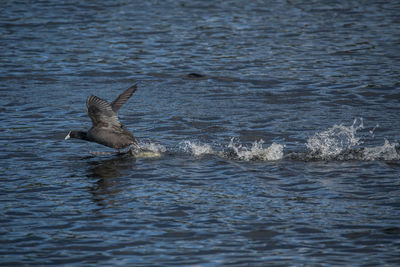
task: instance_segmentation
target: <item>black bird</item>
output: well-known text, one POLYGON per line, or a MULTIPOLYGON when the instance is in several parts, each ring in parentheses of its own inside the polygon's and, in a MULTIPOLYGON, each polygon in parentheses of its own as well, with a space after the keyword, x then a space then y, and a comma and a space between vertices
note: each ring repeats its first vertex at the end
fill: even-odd
POLYGON ((101 144, 119 150, 132 145, 138 148, 140 148, 133 134, 121 124, 118 118, 118 111, 126 101, 130 98, 137 88, 136 83, 118 96, 111 104, 104 100, 92 95, 86 100, 87 112, 92 122, 92 126, 88 132, 80 131, 70 131, 65 138, 65 140, 72 138, 80 139, 101 144))

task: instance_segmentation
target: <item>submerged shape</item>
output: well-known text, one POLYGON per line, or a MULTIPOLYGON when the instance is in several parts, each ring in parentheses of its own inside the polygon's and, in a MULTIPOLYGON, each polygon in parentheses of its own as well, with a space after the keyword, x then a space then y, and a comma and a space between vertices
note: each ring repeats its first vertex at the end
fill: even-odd
POLYGON ((129 152, 133 157, 138 158, 157 158, 161 157, 162 153, 166 152, 166 150, 165 146, 159 144, 153 143, 149 142, 151 143, 141 143, 140 145, 140 149, 134 148, 130 149, 129 152))
POLYGON ((161 153, 159 151, 155 151, 147 149, 131 149, 129 152, 133 157, 138 158, 157 158, 161 157, 161 153))
POLYGON ((87 106, 87 112, 92 122, 92 127, 88 132, 78 131, 70 131, 65 139, 73 138, 98 143, 112 148, 121 149, 132 145, 139 147, 134 135, 120 123, 117 112, 122 106, 132 95, 136 90, 138 86, 133 85, 117 97, 111 104, 104 100, 93 95, 87 98, 86 104, 87 106))

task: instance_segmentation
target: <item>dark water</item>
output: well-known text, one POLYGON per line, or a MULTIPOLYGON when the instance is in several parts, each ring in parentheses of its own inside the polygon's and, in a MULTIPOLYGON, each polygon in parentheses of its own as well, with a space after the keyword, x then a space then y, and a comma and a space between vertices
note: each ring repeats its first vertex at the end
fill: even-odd
POLYGON ((0 265, 45 265, 62 264, 86 266, 217 266, 221 265, 246 266, 333 265, 393 266, 400 264, 400 28, 400 5, 393 1, 213 1, 119 1, 81 1, 58 4, 53 1, 3 1, 0 5, 0 165, 1 171, 0 265), (90 121, 85 112, 85 98, 91 94, 110 100, 137 81, 139 90, 120 111, 121 121, 134 132, 141 145, 163 154, 158 158, 134 158, 128 155, 91 156, 88 151, 110 151, 100 145, 63 139, 69 130, 89 129, 90 121))

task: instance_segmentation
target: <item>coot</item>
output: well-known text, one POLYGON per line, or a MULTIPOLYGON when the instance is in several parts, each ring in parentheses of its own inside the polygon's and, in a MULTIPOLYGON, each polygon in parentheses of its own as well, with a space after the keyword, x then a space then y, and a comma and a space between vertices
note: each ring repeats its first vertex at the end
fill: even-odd
POLYGON ((118 118, 118 111, 122 106, 132 95, 137 90, 137 85, 135 84, 118 96, 111 104, 104 100, 93 95, 87 98, 86 104, 87 108, 87 112, 92 122, 92 126, 88 132, 80 131, 70 131, 64 139, 74 138, 97 143, 120 150, 132 145, 139 148, 138 144, 132 133, 121 124, 118 118))

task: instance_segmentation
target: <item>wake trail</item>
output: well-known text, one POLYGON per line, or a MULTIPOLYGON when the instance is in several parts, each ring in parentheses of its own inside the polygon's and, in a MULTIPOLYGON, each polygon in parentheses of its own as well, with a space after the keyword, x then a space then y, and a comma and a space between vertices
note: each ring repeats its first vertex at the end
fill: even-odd
MULTIPOLYGON (((383 145, 373 146, 364 145, 366 141, 358 132, 364 128, 364 123, 362 118, 354 120, 352 124, 348 126, 341 124, 333 126, 325 130, 316 133, 305 141, 304 145, 307 148, 303 151, 285 151, 285 145, 274 142, 268 145, 262 140, 257 140, 249 144, 242 144, 238 138, 230 138, 229 142, 224 144, 216 143, 210 144, 192 140, 184 140, 179 143, 178 149, 169 149, 163 145, 151 142, 145 143, 141 143, 140 146, 155 153, 174 155, 182 154, 198 158, 208 155, 212 155, 228 159, 232 159, 242 161, 275 161, 288 159, 289 160, 312 161, 328 161, 332 160, 341 161, 351 160, 370 161, 380 160, 387 161, 396 161, 400 160, 399 145, 397 142, 391 142, 384 138, 383 145)), ((374 138, 374 131, 380 125, 376 125, 373 129, 369 131, 370 135, 374 138)))

